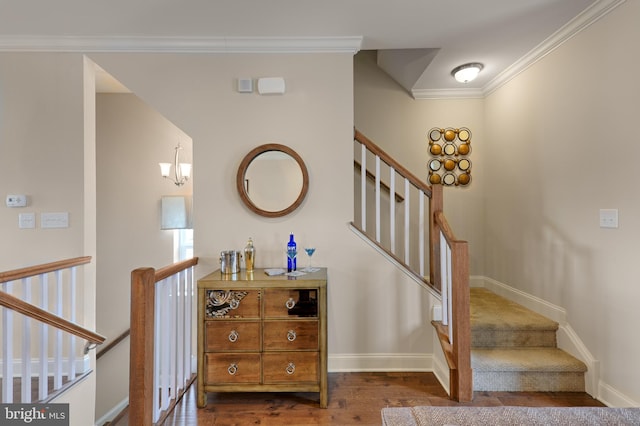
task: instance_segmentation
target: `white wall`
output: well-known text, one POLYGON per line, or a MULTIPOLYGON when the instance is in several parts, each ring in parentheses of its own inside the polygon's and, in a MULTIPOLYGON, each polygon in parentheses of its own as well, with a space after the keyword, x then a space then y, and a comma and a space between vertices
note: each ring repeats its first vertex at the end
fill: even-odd
POLYGON ((600 363, 601 379, 600 397, 615 404, 621 403, 608 391, 612 387, 636 404, 640 404, 640 370, 636 367, 640 353, 640 342, 634 336, 634 328, 640 321, 638 278, 634 266, 637 261, 637 238, 640 233, 640 202, 635 174, 640 147, 635 129, 638 118, 639 80, 625 70, 637 69, 640 64, 640 53, 637 44, 640 34, 637 18, 640 14, 640 2, 628 1, 550 54, 486 99, 487 145, 491 155, 486 156, 486 236, 484 245, 487 276, 566 308, 568 321, 600 363), (616 229, 599 229, 599 209, 619 208, 620 227, 616 229))

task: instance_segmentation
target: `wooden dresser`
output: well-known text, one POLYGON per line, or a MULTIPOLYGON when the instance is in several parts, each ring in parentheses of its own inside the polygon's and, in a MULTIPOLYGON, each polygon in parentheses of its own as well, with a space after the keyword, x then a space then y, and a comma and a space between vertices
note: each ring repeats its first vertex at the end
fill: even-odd
POLYGON ((244 271, 231 275, 224 275, 218 270, 198 280, 198 360, 197 407, 206 406, 206 392, 319 392, 319 406, 326 409, 328 401, 327 374, 327 268, 321 268, 317 271, 296 277, 267 275, 263 269, 257 269, 250 273, 244 271))

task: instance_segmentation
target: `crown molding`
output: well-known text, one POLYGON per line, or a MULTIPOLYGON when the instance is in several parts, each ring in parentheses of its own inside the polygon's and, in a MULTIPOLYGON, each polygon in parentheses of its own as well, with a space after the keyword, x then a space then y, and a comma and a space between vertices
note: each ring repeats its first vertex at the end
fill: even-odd
POLYGON ((419 100, 453 99, 479 99, 484 98, 484 93, 482 89, 454 88, 455 89, 413 89, 411 93, 414 99, 419 100))
POLYGON ((580 14, 533 49, 493 79, 482 88, 483 95, 487 96, 508 82, 522 72, 540 60, 577 34, 609 13, 627 0, 599 0, 586 9, 580 14))
POLYGON ((41 36, 0 36, 0 52, 64 52, 93 53, 100 52, 117 53, 121 52, 132 53, 346 53, 355 55, 361 48, 363 38, 359 36, 347 37, 262 37, 255 38, 243 37, 127 37, 121 36, 99 37, 86 37, 64 36, 57 37, 41 36))

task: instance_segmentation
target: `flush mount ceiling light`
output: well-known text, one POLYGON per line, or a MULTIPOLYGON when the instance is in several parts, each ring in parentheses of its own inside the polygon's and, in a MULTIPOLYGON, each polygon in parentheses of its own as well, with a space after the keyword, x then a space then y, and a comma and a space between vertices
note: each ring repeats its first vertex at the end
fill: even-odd
POLYGON ((468 63, 459 66, 455 68, 451 71, 451 75, 460 83, 466 83, 470 82, 475 79, 483 68, 483 64, 479 63, 468 63))

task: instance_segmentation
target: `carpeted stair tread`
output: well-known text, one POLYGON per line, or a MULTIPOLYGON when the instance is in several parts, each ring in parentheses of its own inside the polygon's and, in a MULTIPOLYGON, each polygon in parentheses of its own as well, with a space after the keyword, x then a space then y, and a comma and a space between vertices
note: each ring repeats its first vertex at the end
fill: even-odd
POLYGON ((545 330, 556 331, 558 328, 558 323, 549 319, 518 304, 495 294, 488 290, 483 288, 470 288, 471 315, 471 327, 472 331, 477 329, 512 330, 545 330))
POLYGON ((588 370, 584 363, 562 350, 555 348, 543 348, 476 348, 472 350, 471 361, 473 371, 527 371, 531 372, 535 371, 540 372, 584 372, 588 370))
POLYGON ((556 332, 559 324, 520 305, 482 288, 471 288, 470 293, 472 347, 515 347, 519 346, 536 347, 556 347, 556 332))
POLYGON ((473 391, 521 391, 584 392, 584 373, 588 370, 585 364, 557 347, 556 335, 558 328, 558 323, 483 288, 470 288, 471 320, 471 365, 473 372, 473 391))

